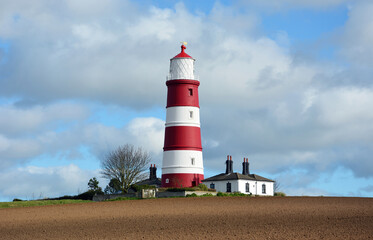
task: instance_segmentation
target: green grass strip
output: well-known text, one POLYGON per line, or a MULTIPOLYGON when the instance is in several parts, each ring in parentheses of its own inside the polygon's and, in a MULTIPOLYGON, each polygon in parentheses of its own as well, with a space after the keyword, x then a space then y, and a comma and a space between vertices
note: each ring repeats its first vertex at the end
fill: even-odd
POLYGON ((0 202, 0 209, 4 208, 8 208, 27 207, 37 206, 54 205, 67 204, 78 203, 82 203, 93 202, 89 200, 77 200, 67 199, 65 200, 39 200, 25 201, 5 202, 0 202))

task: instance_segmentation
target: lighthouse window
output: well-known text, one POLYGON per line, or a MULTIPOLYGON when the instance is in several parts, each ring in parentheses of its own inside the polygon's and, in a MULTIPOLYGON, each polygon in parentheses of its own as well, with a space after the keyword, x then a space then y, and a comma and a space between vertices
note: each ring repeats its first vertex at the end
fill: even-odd
POLYGON ((169 183, 169 179, 168 178, 164 181, 167 183, 169 183))
POLYGON ((194 165, 195 165, 195 158, 191 158, 191 164, 194 165))
POLYGON ((226 192, 231 192, 231 183, 228 182, 226 185, 226 192))
POLYGON ((193 96, 193 89, 189 88, 191 89, 187 89, 189 90, 189 95, 192 96, 193 96))
POLYGON ((192 118, 193 118, 193 111, 189 111, 189 117, 192 118))
POLYGON ((265 194, 266 192, 266 185, 264 183, 262 186, 262 193, 265 194))

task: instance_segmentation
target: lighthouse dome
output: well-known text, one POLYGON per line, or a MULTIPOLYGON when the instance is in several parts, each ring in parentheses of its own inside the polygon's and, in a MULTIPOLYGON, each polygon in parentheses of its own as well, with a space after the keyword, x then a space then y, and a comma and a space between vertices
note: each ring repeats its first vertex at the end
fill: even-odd
POLYGON ((170 71, 168 77, 167 75, 167 80, 184 79, 186 79, 195 80, 194 71, 194 62, 195 60, 189 55, 185 52, 186 48, 184 44, 181 47, 181 52, 170 60, 170 71))

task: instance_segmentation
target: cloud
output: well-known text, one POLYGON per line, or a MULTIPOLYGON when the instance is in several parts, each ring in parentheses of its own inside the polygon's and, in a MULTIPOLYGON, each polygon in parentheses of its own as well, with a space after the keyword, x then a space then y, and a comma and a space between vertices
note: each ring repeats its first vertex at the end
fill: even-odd
MULTIPOLYGON (((58 10, 60 14, 55 14, 54 9, 45 7, 41 4, 35 11, 29 11, 26 7, 14 5, 8 6, 8 12, 13 13, 4 15, 4 28, 14 29, 11 35, 6 34, 5 30, 0 32, 0 37, 12 39, 12 46, 6 63, 0 67, 0 71, 5 77, 0 79, 2 86, 0 93, 5 96, 21 96, 26 101, 33 101, 37 103, 42 103, 63 99, 78 98, 119 104, 136 108, 147 108, 163 104, 164 94, 164 79, 168 72, 167 63, 177 50, 170 50, 170 44, 184 39, 194 43, 196 51, 206 48, 206 44, 212 43, 207 52, 222 47, 229 55, 231 44, 239 43, 237 38, 228 39, 221 42, 221 38, 225 39, 231 33, 242 35, 242 31, 251 31, 256 20, 250 16, 228 14, 220 7, 216 7, 209 16, 191 14, 185 8, 183 4, 176 4, 174 9, 161 9, 155 7, 134 11, 130 4, 124 2, 120 5, 122 12, 114 12, 104 19, 89 15, 82 19, 69 7, 63 6, 58 10), (237 25, 227 24, 227 16, 232 18, 231 22, 241 22, 246 23, 237 25), (41 20, 38 12, 42 12, 47 21, 41 20), (14 13, 19 16, 17 21, 12 21, 14 13)), ((240 50, 236 47, 234 51, 240 50)))
MULTIPOLYGON (((343 30, 342 36, 339 40, 341 45, 340 54, 344 57, 348 59, 351 65, 360 68, 372 68, 373 56, 373 49, 372 45, 373 37, 373 17, 371 13, 373 10, 373 3, 370 1, 363 1, 359 4, 356 4, 352 6, 349 12, 349 17, 344 29, 343 30)), ((372 73, 370 70, 370 74, 372 73)))
POLYGON ((346 3, 352 2, 354 1, 348 0, 305 0, 301 1, 293 0, 284 0, 280 1, 272 0, 263 1, 257 0, 249 0, 247 1, 240 1, 241 4, 246 5, 255 5, 272 9, 284 9, 305 8, 324 9, 326 8, 333 7, 346 3))
POLYGON ((373 193, 373 185, 370 185, 366 187, 360 189, 360 191, 368 192, 369 193, 373 193))
POLYGON ((65 195, 74 195, 88 190, 87 184, 89 179, 99 174, 95 171, 84 170, 73 164, 65 166, 51 167, 44 167, 28 166, 26 167, 13 169, 9 171, 2 171, 0 175, 0 195, 3 201, 10 201, 14 198, 20 198, 26 200, 38 199, 48 197, 57 197, 65 195))
POLYGON ((12 198, 19 197, 28 199, 41 197, 53 197, 68 194, 76 194, 77 189, 84 191, 89 178, 95 176, 99 176, 98 170, 85 170, 82 168, 87 154, 82 148, 88 152, 90 165, 99 165, 100 159, 104 157, 106 153, 121 145, 128 143, 135 145, 150 153, 152 163, 156 163, 160 167, 163 143, 164 131, 164 121, 159 119, 150 117, 151 118, 135 118, 126 125, 120 128, 105 125, 98 123, 87 123, 84 119, 80 119, 77 124, 65 126, 66 128, 61 131, 45 129, 38 131, 34 131, 31 138, 28 133, 11 138, 0 135, 0 166, 2 170, 0 179, 3 183, 0 187, 0 198, 12 198), (48 163, 51 167, 39 167, 33 166, 33 160, 40 158, 48 158, 48 163), (70 165, 63 166, 59 166, 64 163, 70 165))
POLYGON ((26 108, 27 107, 18 107, 14 104, 0 105, 0 115, 3 116, 0 120, 0 133, 10 136, 24 135, 29 134, 36 133, 42 130, 53 129, 64 123, 69 123, 87 118, 89 114, 89 110, 82 105, 70 103, 56 103, 48 105, 38 105, 26 108))
POLYGON ((96 120, 92 116, 100 106, 89 104, 71 102, 66 103, 60 102, 50 104, 25 106, 9 103, 0 105, 0 157, 2 160, 0 163, 2 169, 29 163, 33 159, 46 155, 55 158, 61 154, 68 158, 70 161, 82 159, 81 147, 85 147, 89 149, 90 153, 98 159, 106 152, 122 144, 131 143, 136 146, 140 146, 155 156, 154 159, 158 164, 162 149, 164 129, 164 121, 153 117, 143 118, 135 118, 126 124, 118 127, 103 124, 96 120))

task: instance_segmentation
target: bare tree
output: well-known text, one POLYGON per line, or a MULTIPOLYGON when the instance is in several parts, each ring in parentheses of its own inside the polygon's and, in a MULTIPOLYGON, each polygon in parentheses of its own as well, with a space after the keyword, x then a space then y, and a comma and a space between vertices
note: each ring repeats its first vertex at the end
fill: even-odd
POLYGON ((100 173, 101 173, 104 178, 110 179, 117 179, 120 184, 120 188, 123 193, 127 193, 131 185, 136 182, 145 178, 145 173, 146 168, 150 161, 150 157, 148 153, 140 148, 135 149, 134 145, 126 144, 127 145, 120 146, 115 150, 110 152, 102 159, 101 164, 102 169, 100 173))
POLYGON ((281 190, 281 186, 280 182, 276 179, 274 183, 274 192, 279 192, 281 190))

